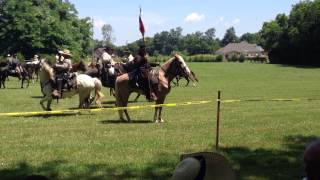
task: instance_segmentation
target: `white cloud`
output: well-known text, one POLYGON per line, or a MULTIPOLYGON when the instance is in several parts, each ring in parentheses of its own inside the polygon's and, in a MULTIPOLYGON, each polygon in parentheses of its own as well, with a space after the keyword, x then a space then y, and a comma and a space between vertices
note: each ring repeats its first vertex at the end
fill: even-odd
POLYGON ((239 18, 235 18, 232 22, 233 25, 236 25, 240 23, 240 19, 239 18))
POLYGON ((106 22, 100 18, 94 18, 94 27, 97 28, 101 29, 104 24, 106 24, 106 22))
POLYGON ((195 12, 194 12, 190 14, 185 18, 185 22, 197 22, 201 21, 205 19, 205 15, 203 14, 199 14, 195 12))
POLYGON ((224 20, 223 16, 222 18, 221 16, 219 19, 220 22, 223 22, 224 20))

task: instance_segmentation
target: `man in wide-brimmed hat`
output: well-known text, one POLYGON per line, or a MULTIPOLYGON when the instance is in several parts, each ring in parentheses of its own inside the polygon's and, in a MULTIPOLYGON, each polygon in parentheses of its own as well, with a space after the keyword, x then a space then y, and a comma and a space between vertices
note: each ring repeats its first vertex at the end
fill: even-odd
POLYGON ((54 68, 56 75, 56 82, 53 87, 53 94, 52 92, 53 97, 58 98, 62 97, 61 96, 63 84, 66 83, 65 80, 66 78, 67 80, 72 67, 72 62, 70 58, 72 57, 72 56, 71 52, 67 49, 66 49, 62 51, 58 51, 58 57, 57 61, 54 66, 54 68))
POLYGON ((170 180, 235 180, 235 174, 231 166, 224 156, 216 153, 210 152, 196 152, 198 153, 186 154, 182 155, 180 163, 177 166, 170 180))

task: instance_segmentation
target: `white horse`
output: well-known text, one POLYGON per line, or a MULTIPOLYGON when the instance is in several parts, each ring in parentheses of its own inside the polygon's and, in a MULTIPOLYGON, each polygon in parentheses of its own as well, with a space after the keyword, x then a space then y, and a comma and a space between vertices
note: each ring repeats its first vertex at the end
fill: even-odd
MULTIPOLYGON (((101 100, 104 96, 102 92, 101 93, 102 88, 102 84, 100 80, 96 78, 91 78, 90 76, 83 74, 81 74, 76 76, 77 89, 73 89, 62 93, 62 98, 69 98, 78 93, 79 93, 79 108, 89 108, 91 102, 95 99, 96 104, 100 107, 102 107, 101 104, 101 100), (95 95, 94 99, 90 100, 90 94, 94 89, 95 91, 95 95)), ((51 111, 51 108, 50 108, 53 97, 52 96, 53 88, 51 83, 54 79, 54 73, 53 68, 52 68, 45 62, 41 62, 41 66, 39 74, 40 76, 40 81, 42 92, 44 96, 40 101, 41 106, 44 110, 51 111), (47 101, 47 105, 45 108, 44 103, 46 101, 47 101)))

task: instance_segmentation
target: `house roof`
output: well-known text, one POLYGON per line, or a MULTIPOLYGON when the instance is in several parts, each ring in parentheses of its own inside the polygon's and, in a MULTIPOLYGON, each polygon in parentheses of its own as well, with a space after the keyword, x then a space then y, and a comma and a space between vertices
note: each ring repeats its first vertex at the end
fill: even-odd
POLYGON ((230 43, 224 47, 216 51, 217 54, 223 54, 221 55, 227 54, 231 52, 247 53, 248 52, 254 53, 255 52, 262 52, 265 50, 262 47, 255 44, 251 44, 245 41, 244 41, 240 43, 230 43))

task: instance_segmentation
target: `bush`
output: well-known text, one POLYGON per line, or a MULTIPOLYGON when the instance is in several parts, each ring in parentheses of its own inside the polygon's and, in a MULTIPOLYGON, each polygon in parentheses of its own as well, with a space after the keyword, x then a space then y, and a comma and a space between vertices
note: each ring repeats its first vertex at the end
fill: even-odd
POLYGON ((238 61, 242 63, 243 62, 245 61, 245 57, 242 53, 238 59, 238 61))
POLYGON ((223 56, 222 55, 218 55, 215 60, 217 62, 222 62, 223 60, 223 56))
POLYGON ((234 54, 234 56, 233 54, 229 61, 234 62, 238 61, 238 56, 234 54))

